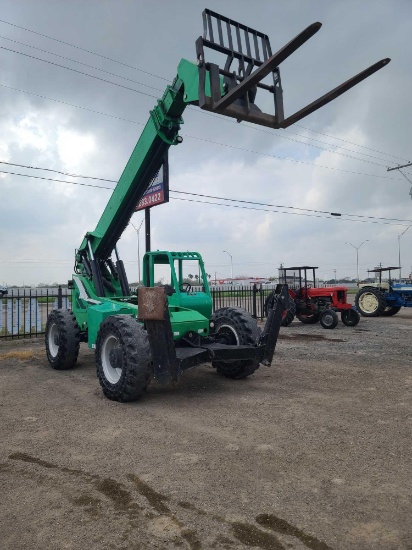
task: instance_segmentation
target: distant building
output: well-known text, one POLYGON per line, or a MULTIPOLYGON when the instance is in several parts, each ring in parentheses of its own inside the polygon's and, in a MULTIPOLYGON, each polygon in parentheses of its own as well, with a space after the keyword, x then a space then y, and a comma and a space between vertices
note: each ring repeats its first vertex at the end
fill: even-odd
POLYGON ((217 279, 210 282, 211 285, 219 285, 240 286, 249 286, 255 284, 271 284, 273 283, 266 278, 258 277, 241 277, 237 278, 233 278, 217 279))

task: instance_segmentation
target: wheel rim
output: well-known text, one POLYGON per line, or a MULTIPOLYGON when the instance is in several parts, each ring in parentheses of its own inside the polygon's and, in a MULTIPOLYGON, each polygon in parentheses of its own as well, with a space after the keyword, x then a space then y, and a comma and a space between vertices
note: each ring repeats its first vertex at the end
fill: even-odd
POLYGON ((102 366, 104 374, 106 378, 111 384, 115 384, 119 381, 122 374, 122 369, 114 367, 111 362, 110 357, 110 352, 118 347, 119 343, 117 338, 113 335, 108 335, 104 341, 102 346, 101 357, 102 366))
POLYGON ((362 310, 366 313, 372 313, 376 312, 379 306, 379 303, 377 297, 374 293, 370 292, 365 292, 367 293, 362 294, 359 299, 359 304, 362 310))
POLYGON ((217 332, 219 336, 219 339, 224 339, 226 344, 231 345, 238 345, 240 344, 238 335, 234 328, 232 326, 228 325, 220 325, 217 332))
POLYGON ((330 326, 333 324, 334 318, 332 314, 328 313, 324 314, 322 319, 324 324, 328 326, 330 326))
POLYGON ((56 323, 53 323, 50 328, 49 331, 48 338, 48 342, 49 352, 52 357, 56 357, 58 353, 59 349, 58 340, 59 335, 58 328, 56 323))

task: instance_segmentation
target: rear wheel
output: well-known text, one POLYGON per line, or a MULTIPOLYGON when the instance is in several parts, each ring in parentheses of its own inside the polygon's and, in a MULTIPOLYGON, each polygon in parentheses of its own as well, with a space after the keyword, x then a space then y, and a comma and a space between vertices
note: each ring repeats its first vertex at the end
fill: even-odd
POLYGON ((314 313, 312 314, 307 314, 309 315, 303 314, 297 314, 296 316, 299 320, 300 321, 305 324, 316 324, 319 320, 320 314, 318 313, 314 313))
POLYGON ((387 306, 383 312, 382 313, 383 316, 392 316, 396 314, 400 311, 401 307, 399 306, 387 306))
POLYGON ((346 309, 348 310, 343 310, 341 313, 341 319, 343 323, 347 326, 352 327, 356 326, 359 322, 360 320, 360 316, 358 312, 356 310, 352 309, 346 309))
POLYGON ((97 373, 104 395, 109 399, 121 402, 134 401, 141 397, 150 382, 152 373, 152 362, 150 348, 147 333, 142 326, 135 319, 128 315, 114 315, 106 318, 101 324, 96 343, 96 361, 97 373))
POLYGON ((336 327, 338 323, 338 317, 337 313, 333 310, 329 309, 325 309, 320 316, 320 323, 324 329, 332 329, 336 327))
MULTIPOLYGON (((224 344, 231 345, 253 345, 257 344, 261 333, 256 321, 249 313, 240 308, 223 308, 218 310, 211 316, 211 320, 214 324, 214 334, 217 341, 224 344)), ((218 373, 233 379, 242 379, 254 373, 259 366, 259 362, 256 358, 242 361, 216 361, 212 362, 212 366, 216 369, 218 373)))
POLYGON ((73 313, 65 309, 58 309, 50 312, 47 320, 45 336, 45 341, 47 358, 53 369, 60 370, 66 370, 72 368, 77 361, 79 351, 80 339, 80 331, 73 313))
POLYGON ((374 317, 382 315, 386 307, 386 301, 384 295, 377 289, 366 288, 360 290, 356 295, 355 300, 355 304, 356 308, 361 315, 368 317, 374 317))

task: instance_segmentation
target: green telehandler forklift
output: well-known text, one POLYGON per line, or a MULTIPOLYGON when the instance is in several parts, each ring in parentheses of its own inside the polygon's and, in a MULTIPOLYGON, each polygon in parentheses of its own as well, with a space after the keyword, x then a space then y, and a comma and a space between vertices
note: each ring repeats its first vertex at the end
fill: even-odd
POLYGON ((169 148, 183 142, 178 133, 183 122, 182 115, 187 105, 195 105, 207 111, 272 128, 286 128, 328 103, 387 64, 389 59, 381 60, 289 117, 285 118, 279 65, 320 29, 321 23, 313 23, 273 55, 267 35, 207 9, 203 13, 204 34, 196 40, 196 62, 182 59, 178 65, 177 76, 150 113, 149 119, 94 231, 87 233, 75 254, 75 272, 69 285, 72 291, 72 310, 58 309, 51 312, 47 321, 45 341, 48 361, 53 368, 60 370, 72 368, 76 363, 81 342, 86 342, 96 353, 97 374, 105 396, 121 402, 137 400, 142 395, 153 377, 162 384, 177 381, 182 371, 209 362, 221 375, 239 380, 250 375, 262 364, 271 366, 283 313, 288 301, 287 285, 279 285, 263 331, 257 325, 256 319, 240 308, 225 307, 212 314, 212 301, 202 258, 197 252, 175 252, 161 251, 147 252, 143 261, 144 285, 138 291, 138 296, 131 295, 123 262, 119 257, 116 245, 143 195, 160 170, 169 148), (189 284, 184 282, 183 273, 186 262, 197 264, 192 270, 201 274, 204 286, 202 292, 194 292, 189 284), (273 114, 264 112, 256 104, 257 93, 272 94, 274 105, 273 114), (156 287, 154 273, 157 265, 170 271, 169 284, 156 287), (206 61, 205 52, 208 48, 225 57, 224 67, 206 61))

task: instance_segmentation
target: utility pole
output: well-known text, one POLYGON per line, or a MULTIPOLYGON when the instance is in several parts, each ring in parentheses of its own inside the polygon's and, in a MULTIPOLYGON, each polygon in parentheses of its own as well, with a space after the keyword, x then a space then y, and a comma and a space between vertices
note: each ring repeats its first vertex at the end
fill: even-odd
POLYGON ((332 270, 334 271, 335 285, 337 284, 337 271, 336 269, 332 270))
POLYGON ((359 287, 359 280, 360 282, 359 275, 359 256, 358 252, 361 247, 365 242, 369 242, 368 238, 367 240, 364 241, 357 247, 351 243, 349 242, 344 243, 347 244, 351 246, 356 250, 357 260, 357 281, 359 287))
POLYGON ((231 262, 231 274, 232 284, 233 282, 233 260, 232 256, 229 252, 225 251, 222 252, 226 253, 230 256, 231 262))
MULTIPOLYGON (((412 184, 412 180, 407 177, 401 170, 402 168, 406 168, 412 166, 412 162, 407 162, 409 163, 402 165, 398 165, 397 167, 389 168, 388 166, 387 171, 399 170, 399 171, 405 178, 408 182, 412 184)), ((412 200, 412 186, 409 193, 412 200)))
POLYGON ((137 234, 138 254, 138 283, 139 285, 141 281, 140 254, 140 237, 139 233, 143 223, 144 219, 143 218, 140 224, 138 229, 131 221, 130 223, 135 230, 137 234))
POLYGON ((401 238, 411 226, 409 226, 399 235, 398 236, 398 251, 399 269, 399 282, 401 282, 401 253, 400 240, 401 238))

